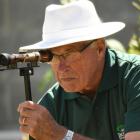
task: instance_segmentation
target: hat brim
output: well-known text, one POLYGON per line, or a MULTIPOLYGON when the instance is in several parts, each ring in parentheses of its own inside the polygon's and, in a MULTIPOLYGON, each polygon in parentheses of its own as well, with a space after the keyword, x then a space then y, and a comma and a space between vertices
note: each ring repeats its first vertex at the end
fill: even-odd
POLYGON ((83 30, 78 30, 78 34, 76 30, 71 30, 70 34, 72 35, 68 37, 67 34, 69 33, 69 32, 65 30, 65 33, 66 35, 62 34, 62 36, 60 31, 59 34, 62 37, 58 39, 52 39, 52 41, 48 40, 43 40, 39 42, 32 45, 24 46, 19 48, 19 52, 36 51, 42 50, 46 50, 51 48, 58 47, 60 46, 69 44, 82 41, 92 40, 100 38, 106 37, 113 34, 118 32, 124 28, 125 26, 125 24, 121 22, 109 22, 105 23, 102 23, 93 28, 90 27, 90 31, 88 27, 88 30, 85 30, 84 28, 84 33, 83 35, 83 30))

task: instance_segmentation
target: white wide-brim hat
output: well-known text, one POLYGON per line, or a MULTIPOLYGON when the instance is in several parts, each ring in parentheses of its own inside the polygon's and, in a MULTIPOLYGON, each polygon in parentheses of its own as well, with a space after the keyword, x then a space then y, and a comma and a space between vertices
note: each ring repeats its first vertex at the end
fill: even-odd
POLYGON ((53 5, 55 4, 49 5, 46 9, 45 20, 44 20, 42 37, 42 41, 32 45, 21 47, 19 48, 19 52, 33 51, 36 50, 36 51, 49 49, 51 48, 58 47, 64 45, 82 41, 92 40, 109 36, 119 31, 125 27, 125 24, 121 22, 101 22, 101 21, 92 2, 88 0, 81 0, 73 2, 65 5, 53 5))

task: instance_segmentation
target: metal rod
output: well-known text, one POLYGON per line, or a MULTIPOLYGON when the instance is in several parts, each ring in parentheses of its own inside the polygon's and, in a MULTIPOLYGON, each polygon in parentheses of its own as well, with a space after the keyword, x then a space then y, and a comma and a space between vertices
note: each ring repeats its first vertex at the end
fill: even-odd
MULTIPOLYGON (((30 79, 30 75, 33 75, 33 68, 31 67, 27 67, 25 68, 21 68, 20 71, 20 76, 24 76, 24 80, 25 90, 25 95, 26 101, 32 101, 31 88, 30 79)), ((34 140, 36 139, 32 138, 29 134, 29 140, 34 140)))
POLYGON ((26 101, 32 101, 31 90, 30 77, 29 75, 25 75, 24 78, 25 91, 25 95, 26 101))

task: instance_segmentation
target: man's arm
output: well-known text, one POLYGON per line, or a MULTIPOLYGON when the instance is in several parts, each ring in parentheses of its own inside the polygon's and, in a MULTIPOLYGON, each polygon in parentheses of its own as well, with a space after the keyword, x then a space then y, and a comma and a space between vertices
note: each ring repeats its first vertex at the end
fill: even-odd
POLYGON ((76 133, 74 133, 74 135, 73 140, 96 140, 94 139, 88 138, 84 136, 80 135, 76 133))
POLYGON ((125 134, 125 140, 140 140, 140 131, 136 131, 132 132, 129 132, 125 134))

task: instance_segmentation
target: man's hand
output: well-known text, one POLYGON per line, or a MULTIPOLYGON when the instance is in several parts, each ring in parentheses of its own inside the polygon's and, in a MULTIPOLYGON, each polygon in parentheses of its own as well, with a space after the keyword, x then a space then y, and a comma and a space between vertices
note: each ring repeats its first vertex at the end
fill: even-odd
POLYGON ((64 127, 59 125, 54 119, 46 108, 42 106, 32 102, 33 101, 26 101, 22 103, 21 103, 18 108, 18 112, 20 113, 19 121, 20 127, 20 131, 27 133, 31 136, 37 140, 62 140, 65 135, 67 131, 64 127))

